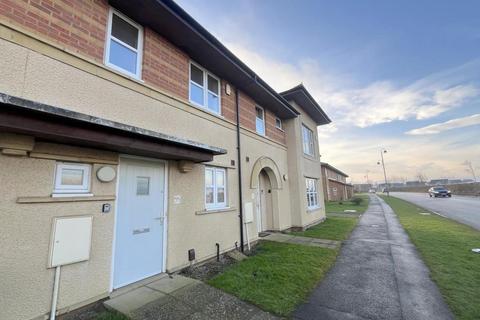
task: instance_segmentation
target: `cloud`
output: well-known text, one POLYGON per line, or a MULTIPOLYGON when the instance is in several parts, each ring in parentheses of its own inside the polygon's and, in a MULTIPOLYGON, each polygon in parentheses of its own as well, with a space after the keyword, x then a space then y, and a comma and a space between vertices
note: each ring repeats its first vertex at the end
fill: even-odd
POLYGON ((413 135, 422 135, 437 134, 444 131, 459 128, 475 125, 480 125, 480 114, 476 114, 469 116, 450 120, 442 123, 438 123, 415 129, 406 132, 406 134, 413 135))
POLYGON ((363 87, 355 88, 346 88, 345 84, 337 77, 325 73, 317 61, 310 59, 301 59, 293 63, 282 62, 263 55, 238 42, 232 43, 226 42, 227 47, 266 81, 277 90, 282 91, 290 88, 301 82, 305 84, 322 107, 324 107, 337 125, 353 125, 363 128, 383 123, 387 123, 398 120, 420 119, 419 120, 432 118, 452 109, 459 107, 471 99, 480 96, 480 87, 471 82, 478 81, 480 71, 480 59, 426 76, 406 86, 396 86, 390 81, 378 81, 363 87))

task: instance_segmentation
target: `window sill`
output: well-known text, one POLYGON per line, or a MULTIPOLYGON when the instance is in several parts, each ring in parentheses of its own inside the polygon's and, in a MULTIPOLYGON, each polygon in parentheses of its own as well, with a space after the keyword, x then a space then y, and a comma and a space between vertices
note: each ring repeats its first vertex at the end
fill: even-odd
POLYGON ((221 119, 225 119, 223 115, 221 113, 221 109, 219 113, 212 111, 206 107, 196 103, 194 101, 190 100, 188 100, 189 104, 196 109, 200 110, 206 113, 219 118, 221 119))
POLYGON ((16 203, 48 203, 65 202, 69 202, 92 201, 112 201, 116 199, 115 195, 97 196, 82 197, 74 196, 69 195, 69 197, 48 197, 50 196, 44 197, 18 197, 16 203))
POLYGON ((307 208, 307 211, 305 212, 310 213, 320 210, 322 207, 320 206, 316 206, 318 207, 311 207, 307 208))
POLYGON ((207 209, 200 211, 196 211, 195 214, 198 215, 202 215, 216 213, 220 213, 236 211, 236 208, 234 207, 226 207, 224 208, 217 208, 207 209))
POLYGON ((306 159, 310 160, 311 161, 318 161, 318 159, 314 156, 303 153, 303 157, 306 159))
POLYGON ((91 193, 80 193, 82 192, 74 193, 58 193, 54 192, 51 196, 53 198, 63 198, 68 197, 68 198, 87 197, 91 197, 94 195, 91 193))

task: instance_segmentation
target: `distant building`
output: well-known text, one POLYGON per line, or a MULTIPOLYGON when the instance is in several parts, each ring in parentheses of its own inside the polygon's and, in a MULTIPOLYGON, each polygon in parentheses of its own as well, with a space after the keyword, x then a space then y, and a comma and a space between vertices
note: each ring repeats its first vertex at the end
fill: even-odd
POLYGON ((447 179, 432 179, 429 183, 429 185, 433 186, 440 185, 444 185, 448 184, 449 180, 447 179))
POLYGON ((462 182, 462 180, 460 179, 449 179, 448 184, 461 184, 462 182))
POLYGON ((366 183, 368 184, 354 184, 353 187, 354 192, 360 193, 369 192, 369 190, 374 189, 375 189, 372 184, 366 183))
POLYGON ((426 182, 420 181, 416 180, 418 181, 407 181, 405 185, 408 187, 425 186, 426 184, 426 182))
POLYGON ((347 183, 346 179, 348 175, 327 163, 321 162, 321 168, 323 186, 324 198, 329 201, 335 201, 346 200, 351 198, 353 194, 353 185, 347 183))

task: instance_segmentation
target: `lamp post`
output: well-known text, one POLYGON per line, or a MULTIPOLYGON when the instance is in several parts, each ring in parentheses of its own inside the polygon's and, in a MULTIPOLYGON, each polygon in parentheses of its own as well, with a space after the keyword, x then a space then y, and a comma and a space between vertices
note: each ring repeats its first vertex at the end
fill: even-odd
POLYGON ((383 154, 388 152, 387 151, 387 150, 382 148, 380 151, 381 159, 381 164, 379 160, 377 163, 377 165, 382 165, 383 169, 385 183, 385 187, 386 191, 388 197, 389 195, 389 187, 388 187, 386 171, 385 166, 383 154))

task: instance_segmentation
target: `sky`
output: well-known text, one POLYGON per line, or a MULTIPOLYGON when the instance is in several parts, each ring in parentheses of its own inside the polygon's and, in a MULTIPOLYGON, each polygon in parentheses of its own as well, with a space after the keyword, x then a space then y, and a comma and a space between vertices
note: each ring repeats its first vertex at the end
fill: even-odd
POLYGON ((321 159, 349 174, 352 183, 364 183, 368 180, 381 182, 384 173, 377 163, 383 148, 388 181, 417 180, 420 173, 425 178, 473 178, 464 162, 469 161, 480 177, 480 1, 411 0, 406 1, 354 0, 327 1, 317 0, 176 0, 183 8, 277 91, 282 91, 303 83, 332 120, 331 124, 319 127, 319 139, 321 159))

